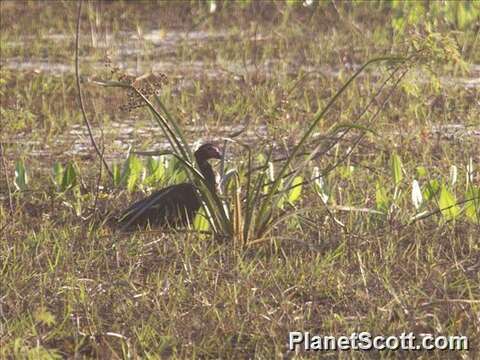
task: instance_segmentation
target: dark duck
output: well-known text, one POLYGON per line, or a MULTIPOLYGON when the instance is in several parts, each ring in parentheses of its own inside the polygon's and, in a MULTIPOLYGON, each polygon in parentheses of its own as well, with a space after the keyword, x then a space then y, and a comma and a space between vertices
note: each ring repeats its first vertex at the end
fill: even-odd
MULTIPOLYGON (((191 183, 181 183, 156 191, 149 196, 136 202, 122 212, 117 224, 121 230, 131 230, 139 228, 145 228, 149 226, 153 228, 185 226, 189 224, 193 224, 193 220, 201 205, 195 185, 191 183)), ((221 158, 221 154, 218 148, 212 144, 208 143, 199 147, 194 154, 199 169, 204 178, 209 189, 212 193, 216 191, 216 184, 215 175, 211 166, 207 160, 221 158)))

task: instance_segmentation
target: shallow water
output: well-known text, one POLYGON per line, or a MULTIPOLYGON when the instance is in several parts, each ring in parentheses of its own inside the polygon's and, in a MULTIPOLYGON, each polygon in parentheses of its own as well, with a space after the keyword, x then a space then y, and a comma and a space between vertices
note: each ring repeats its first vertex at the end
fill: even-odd
MULTIPOLYGON (((188 74, 200 74, 204 76, 214 78, 257 71, 268 77, 277 75, 273 70, 280 66, 286 73, 310 72, 328 76, 337 77, 341 71, 358 69, 361 64, 347 63, 340 67, 333 67, 324 65, 284 64, 280 59, 271 59, 267 62, 256 64, 227 61, 210 58, 206 61, 181 61, 178 57, 179 48, 186 46, 199 48, 204 44, 217 41, 219 46, 225 43, 237 40, 238 35, 224 30, 214 32, 153 29, 144 33, 122 31, 114 35, 107 35, 102 39, 98 39, 94 36, 87 36, 91 46, 105 50, 105 54, 113 52, 115 65, 128 74, 138 76, 152 71, 157 72, 169 73, 176 72, 188 74), (144 58, 155 58, 152 63, 143 61, 144 58)), ((73 62, 52 61, 44 58, 36 57, 25 59, 17 57, 13 58, 6 58, 0 57, 0 65, 10 70, 44 72, 54 75, 59 75, 67 73, 74 74, 73 62)), ((470 67, 470 77, 440 77, 443 84, 471 88, 480 88, 480 64, 475 64, 470 67)), ((74 39, 71 35, 57 33, 42 36, 42 41, 65 47, 72 44, 74 39)), ((30 42, 35 41, 36 37, 32 36, 25 36, 15 40, 5 43, 7 47, 19 48, 29 46, 30 42)), ((92 70, 100 71, 105 69, 105 63, 88 57, 83 57, 81 61, 87 63, 92 70)), ((261 43, 270 39, 268 35, 256 34, 255 38, 257 42, 261 43)))
MULTIPOLYGON (((127 74, 137 76, 147 72, 175 74, 183 80, 176 83, 177 90, 191 85, 193 80, 198 76, 211 79, 233 78, 251 72, 258 71, 267 78, 277 77, 279 69, 287 73, 311 72, 323 77, 335 77, 346 70, 352 71, 358 68, 360 64, 344 64, 336 68, 326 65, 285 64, 281 59, 273 59, 261 64, 244 63, 207 58, 206 60, 186 61, 179 60, 178 56, 181 46, 200 47, 209 42, 217 42, 219 47, 226 42, 235 40, 239 36, 225 31, 208 32, 204 31, 185 31, 153 29, 144 33, 128 32, 120 32, 114 35, 106 35, 101 40, 84 34, 84 41, 90 41, 96 48, 105 49, 105 54, 114 48, 116 53, 112 57, 113 63, 127 74), (153 62, 143 60, 154 58, 153 62)), ((166 142, 155 137, 159 130, 156 126, 144 125, 135 127, 136 120, 127 114, 120 121, 111 123, 104 131, 105 140, 116 150, 108 152, 107 157, 123 157, 132 143, 132 139, 154 138, 157 147, 168 146, 166 142)), ((65 156, 91 154, 91 144, 85 127, 80 125, 72 125, 67 132, 56 137, 50 145, 28 141, 20 133, 14 141, 24 141, 32 150, 29 154, 33 156, 44 156, 46 152, 59 148, 65 156)), ((0 63, 2 67, 19 71, 30 71, 57 76, 74 73, 73 61, 69 62, 36 57, 26 59, 15 56, 15 58, 0 58, 0 63)), ((471 128, 461 124, 449 124, 435 127, 431 129, 432 134, 443 134, 442 138, 480 138, 480 129, 471 128)), ((467 88, 480 88, 480 65, 471 65, 470 77, 440 77, 441 82, 445 85, 467 88)), ((185 132, 214 134, 219 139, 239 130, 243 125, 211 129, 192 126, 186 128, 185 132)), ((238 140, 248 143, 254 143, 267 137, 267 126, 258 126, 254 129, 249 128, 239 136, 238 140)), ((54 43, 59 47, 71 47, 74 39, 71 35, 57 33, 43 36, 42 41, 54 43)), ((105 62, 86 56, 81 59, 93 72, 105 70, 105 62)), ((8 47, 24 47, 37 38, 33 36, 26 36, 6 43, 8 47)), ((257 34, 255 40, 261 42, 268 40, 268 36, 257 34)), ((133 139, 133 146, 138 150, 152 150, 136 148, 142 144, 133 139)), ((95 129, 94 137, 98 139, 102 136, 99 130, 95 129)))

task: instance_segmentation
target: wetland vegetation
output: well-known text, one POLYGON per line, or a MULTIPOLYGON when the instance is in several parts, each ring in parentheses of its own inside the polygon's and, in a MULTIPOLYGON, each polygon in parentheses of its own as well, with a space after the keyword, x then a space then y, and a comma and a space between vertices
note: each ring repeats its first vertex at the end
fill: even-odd
MULTIPOLYGON (((175 2, 84 1, 78 18, 79 2, 2 1, 0 43, 0 357, 5 358, 261 358, 310 356, 286 351, 289 330, 339 336, 361 331, 387 335, 405 332, 469 336, 469 351, 414 353, 425 358, 474 358, 480 347, 480 100, 479 2, 426 2, 248 1, 191 1, 175 2), (160 188, 188 180, 196 184, 204 206, 189 228, 148 230, 125 233, 114 231, 105 223, 128 204, 160 188), (205 142, 214 142, 223 150, 223 158, 214 165, 219 181, 219 192, 210 192, 193 162, 192 151, 205 142), (78 86, 82 92, 83 108, 79 105, 78 86)), ((370 359, 370 352, 324 354, 370 359)), ((375 355, 387 358, 409 354, 384 351, 375 355)))

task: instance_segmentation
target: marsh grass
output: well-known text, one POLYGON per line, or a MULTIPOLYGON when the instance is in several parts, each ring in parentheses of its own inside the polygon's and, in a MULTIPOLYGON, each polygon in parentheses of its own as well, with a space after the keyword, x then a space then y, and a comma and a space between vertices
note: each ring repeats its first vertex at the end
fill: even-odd
MULTIPOLYGON (((296 330, 335 336, 366 330, 375 334, 426 333, 470 336, 470 351, 415 353, 426 358, 475 358, 478 349, 480 282, 478 157, 479 91, 444 79, 476 75, 464 63, 478 63, 478 33, 467 17, 451 16, 451 9, 432 2, 429 13, 414 9, 419 3, 319 4, 315 8, 259 2, 236 8, 220 5, 213 14, 207 6, 186 4, 176 7, 147 2, 137 7, 124 3, 85 3, 80 56, 87 111, 95 131, 103 128, 106 159, 113 165, 114 181, 98 174, 99 163, 90 150, 70 153, 73 141, 86 135, 68 133, 82 122, 76 102, 75 81, 73 74, 0 68, 2 148, 0 219, 0 358, 96 357, 101 358, 252 358, 293 357, 286 349, 288 331, 296 330), (180 230, 138 232, 119 236, 98 225, 106 214, 122 208, 135 197, 189 176, 202 191, 210 224, 202 228, 224 236, 180 230), (128 55, 122 65, 145 64, 147 69, 172 54, 178 65, 168 73, 169 82, 156 94, 128 88, 138 96, 132 113, 119 111, 129 91, 98 86, 92 82, 108 79, 112 70, 95 67, 105 56, 102 40, 110 51, 116 44, 107 42, 110 34, 134 29, 143 53, 133 61, 128 55), (218 199, 205 192, 191 156, 199 131, 202 140, 230 138, 222 167, 223 190, 218 199), (167 34, 187 22, 188 30, 215 31, 227 22, 232 35, 215 41, 193 43, 183 34, 177 46, 159 55, 154 44, 140 37, 160 20, 167 34), (334 102, 329 103, 367 59, 390 53, 416 56, 382 87, 395 68, 389 64, 361 72, 334 102), (125 141, 133 147, 130 156, 114 142, 119 136, 117 124, 132 124, 125 141), (159 161, 133 154, 160 148, 170 150, 159 161), (464 123, 465 133, 447 134, 444 127, 464 123), (238 125, 247 130, 215 131, 216 127, 238 125), (202 60, 201 70, 185 66, 202 60), (194 124, 196 133, 185 131, 194 124), (149 131, 153 119, 157 130, 149 131)), ((57 6, 0 2, 2 13, 8 12, 1 34, 2 57, 41 58, 52 64, 72 59, 76 4, 57 6), (69 32, 65 43, 48 37, 54 30, 69 32), (20 47, 11 42, 33 33, 20 47)), ((333 357, 371 358, 372 353, 331 353, 333 357)), ((403 357, 404 353, 378 352, 377 358, 403 357)))

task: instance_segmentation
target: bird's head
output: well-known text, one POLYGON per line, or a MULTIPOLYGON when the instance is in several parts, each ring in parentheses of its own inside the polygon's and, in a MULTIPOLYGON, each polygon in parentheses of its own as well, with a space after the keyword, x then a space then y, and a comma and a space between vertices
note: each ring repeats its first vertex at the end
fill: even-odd
POLYGON ((196 150, 195 155, 197 162, 201 162, 206 161, 210 159, 221 159, 222 156, 219 148, 211 143, 207 143, 202 145, 196 150))

